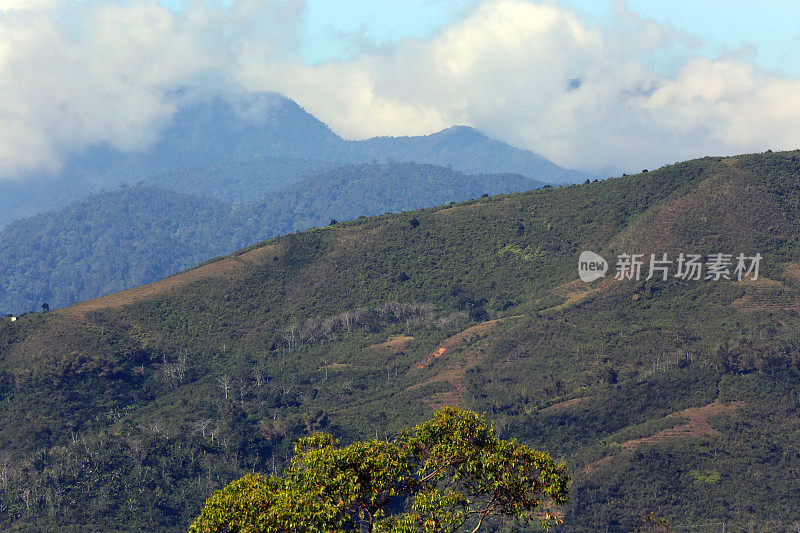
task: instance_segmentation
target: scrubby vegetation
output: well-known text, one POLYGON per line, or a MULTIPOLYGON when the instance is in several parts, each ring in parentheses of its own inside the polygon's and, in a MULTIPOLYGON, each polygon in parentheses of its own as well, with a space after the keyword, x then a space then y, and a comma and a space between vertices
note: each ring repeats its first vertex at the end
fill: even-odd
POLYGON ((686 529, 725 521, 727 531, 789 528, 799 520, 800 422, 800 316, 800 152, 722 158, 707 158, 612 180, 474 200, 415 212, 365 218, 270 240, 213 263, 222 271, 116 307, 31 314, 0 326, 0 519, 4 528, 186 529, 210 494, 252 470, 280 476, 298 438, 323 430, 345 445, 363 439, 389 440, 402 429, 426 419, 444 404, 489 413, 501 439, 516 438, 568 464, 573 483, 564 517, 566 531, 631 530, 665 521, 686 529), (577 256, 588 249, 610 258, 619 253, 762 253, 761 279, 740 281, 614 280, 610 276, 588 285, 577 281, 577 256))

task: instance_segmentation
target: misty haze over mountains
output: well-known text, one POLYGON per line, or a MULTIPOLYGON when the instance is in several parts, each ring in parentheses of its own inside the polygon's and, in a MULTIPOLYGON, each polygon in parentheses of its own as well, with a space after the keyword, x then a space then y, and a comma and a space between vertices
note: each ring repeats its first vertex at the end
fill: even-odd
POLYGON ((161 139, 146 152, 125 154, 101 145, 71 159, 57 177, 36 174, 20 181, 0 182, 0 269, 6 274, 0 284, 0 310, 17 313, 37 309, 44 301, 54 308, 160 279, 211 258, 279 234, 326 225, 334 218, 341 220, 431 206, 492 194, 525 191, 550 183, 574 182, 584 175, 557 166, 538 155, 489 138, 468 126, 455 126, 430 135, 418 137, 381 137, 358 141, 345 140, 292 101, 271 92, 247 95, 232 94, 194 101, 181 109, 161 139))
POLYGON ((538 155, 489 138, 471 127, 455 126, 427 136, 411 137, 380 137, 359 141, 345 140, 294 102, 276 93, 235 94, 228 93, 187 102, 178 112, 159 140, 147 152, 124 153, 106 146, 96 146, 77 156, 70 157, 56 177, 39 172, 15 180, 0 181, 0 224, 57 208, 96 192, 142 181, 181 192, 216 196, 233 201, 258 201, 268 192, 281 189, 300 177, 347 164, 385 160, 410 161, 446 166, 470 174, 503 172, 516 173, 547 183, 575 182, 583 177, 582 173, 561 168, 538 155))

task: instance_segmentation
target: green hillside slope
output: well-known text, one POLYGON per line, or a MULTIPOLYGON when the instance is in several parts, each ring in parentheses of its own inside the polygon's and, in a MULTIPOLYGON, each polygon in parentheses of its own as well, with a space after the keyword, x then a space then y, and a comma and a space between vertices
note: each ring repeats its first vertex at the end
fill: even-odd
POLYGON ((574 482, 563 531, 636 531, 649 513, 683 529, 724 522, 728 530, 786 530, 800 519, 800 419, 800 151, 729 158, 706 158, 609 181, 488 198, 419 211, 358 220, 270 240, 161 282, 45 314, 29 315, 0 327, 0 519, 3 527, 29 528, 184 529, 213 490, 249 470, 280 471, 295 437, 321 428, 344 439, 386 437, 448 403, 491 413, 503 438, 516 437, 568 462, 574 482), (613 280, 613 274, 589 284, 578 281, 577 260, 582 250, 592 250, 610 259, 619 254, 763 254, 759 280, 613 280))
MULTIPOLYGON (((530 190, 543 185, 519 175, 508 174, 468 175, 446 168, 414 163, 373 164, 340 167, 305 178, 283 190, 260 194, 247 205, 188 195, 146 186, 129 187, 96 195, 60 210, 13 222, 0 231, 0 311, 17 313, 37 309, 45 301, 52 309, 154 281, 207 260, 273 236, 329 224, 334 217, 340 220, 437 205, 454 200, 462 201, 483 195, 530 190)), ((244 174, 226 178, 225 190, 252 194, 259 175, 265 184, 273 177, 261 165, 233 167, 244 174), (237 190, 234 185, 246 182, 252 184, 237 190)), ((193 181, 188 174, 183 182, 188 188, 190 181, 204 193, 209 193, 214 169, 202 169, 193 181)))

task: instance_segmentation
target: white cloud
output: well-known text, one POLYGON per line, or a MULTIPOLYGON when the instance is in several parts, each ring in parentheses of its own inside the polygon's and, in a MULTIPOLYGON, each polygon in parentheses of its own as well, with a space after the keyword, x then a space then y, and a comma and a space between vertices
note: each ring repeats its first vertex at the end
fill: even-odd
POLYGON ((2 43, 0 65, 0 172, 5 173, 28 167, 57 168, 64 154, 103 141, 124 150, 140 149, 152 141, 173 109, 165 97, 166 91, 184 77, 197 71, 208 63, 208 58, 198 52, 191 38, 193 20, 178 20, 154 2, 135 1, 125 5, 102 3, 87 3, 61 7, 58 12, 29 9, 6 12, 0 15, 0 32, 2 43))
POLYGON ((173 115, 176 103, 172 96, 177 88, 213 78, 224 78, 240 41, 275 52, 290 40, 283 17, 297 18, 301 4, 280 1, 279 9, 269 2, 253 1, 241 2, 232 10, 213 10, 198 2, 177 14, 161 6, 154 0, 132 0, 124 2, 61 2, 57 0, 40 0, 29 2, 3 0, 0 13, 0 177, 12 177, 30 169, 57 170, 65 155, 103 142, 122 150, 140 150, 152 143, 173 115))
POLYGON ((392 47, 371 48, 351 60, 309 65, 299 60, 296 27, 303 10, 302 2, 249 0, 236 2, 230 9, 213 9, 198 0, 187 9, 173 13, 148 0, 133 0, 124 3, 0 0, 0 176, 35 166, 56 169, 64 154, 103 141, 126 150, 141 149, 154 140, 175 109, 170 91, 183 84, 202 90, 208 79, 226 80, 250 90, 272 90, 288 95, 347 138, 428 133, 453 124, 469 124, 509 143, 531 149, 569 168, 633 170, 711 153, 725 154, 800 146, 800 81, 761 71, 753 64, 753 50, 712 60, 691 57, 696 41, 619 7, 616 26, 604 29, 580 14, 548 1, 486 0, 429 39, 404 39, 392 47), (671 73, 652 66, 666 60, 671 73))
POLYGON ((293 97, 340 133, 351 138, 390 134, 422 134, 457 123, 472 125, 493 136, 538 152, 562 165, 586 169, 637 169, 697 156, 800 146, 798 122, 800 82, 757 70, 751 61, 752 50, 713 61, 693 58, 686 52, 697 45, 696 38, 678 34, 650 20, 642 20, 620 6, 616 26, 602 29, 573 11, 549 2, 500 0, 485 2, 429 40, 404 40, 391 50, 364 56, 351 61, 311 66, 298 63, 274 65, 258 57, 243 57, 235 76, 249 89, 269 88, 293 97), (666 55, 681 60, 673 75, 658 74, 651 65, 666 55))
POLYGON ((0 11, 15 11, 24 10, 28 11, 46 9, 52 9, 64 4, 66 0, 0 0, 0 11))

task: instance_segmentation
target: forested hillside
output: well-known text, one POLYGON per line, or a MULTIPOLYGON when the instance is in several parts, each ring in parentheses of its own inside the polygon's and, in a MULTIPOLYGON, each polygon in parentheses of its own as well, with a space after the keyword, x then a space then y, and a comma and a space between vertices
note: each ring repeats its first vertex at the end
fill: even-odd
MULTIPOLYGON (((454 200, 461 201, 483 195, 535 189, 542 184, 518 175, 466 175, 447 168, 409 163, 365 164, 338 168, 306 178, 282 191, 260 194, 258 203, 225 202, 146 186, 125 187, 115 191, 98 194, 60 210, 11 223, 0 231, 0 271, 5 273, 0 282, 0 310, 4 314, 38 310, 45 301, 52 309, 151 282, 258 241, 281 234, 330 224, 333 217, 341 220, 437 205, 454 200)), ((271 181, 259 166, 239 167, 243 174, 227 178, 224 197, 256 195, 255 184, 271 181)), ((213 180, 192 179, 187 172, 184 189, 212 192, 213 180)), ((204 169, 202 176, 213 177, 218 171, 204 169)))
POLYGON ((208 166, 197 166, 173 169, 137 183, 148 186, 153 186, 195 196, 221 200, 226 202, 247 204, 262 201, 267 194, 283 190, 303 179, 309 178, 338 166, 337 164, 315 161, 284 158, 264 158, 250 161, 220 163, 208 166))
POLYGON ((60 529, 184 530, 213 491, 249 471, 280 472, 296 439, 320 428, 343 439, 386 438, 448 404, 490 413, 503 439, 515 437, 568 463, 573 482, 562 531, 634 531, 664 519, 677 529, 708 530, 724 522, 727 531, 789 530, 800 521, 800 316, 800 151, 690 161, 638 175, 572 186, 475 199, 464 203, 357 220, 275 238, 153 284, 53 312, 28 315, 0 326, 0 527, 14 530, 60 529), (614 279, 614 258, 622 253, 667 255, 762 254, 758 279, 614 279), (578 280, 578 255, 589 249, 612 261, 606 277, 588 284, 578 280))

